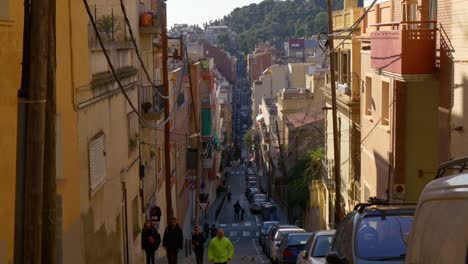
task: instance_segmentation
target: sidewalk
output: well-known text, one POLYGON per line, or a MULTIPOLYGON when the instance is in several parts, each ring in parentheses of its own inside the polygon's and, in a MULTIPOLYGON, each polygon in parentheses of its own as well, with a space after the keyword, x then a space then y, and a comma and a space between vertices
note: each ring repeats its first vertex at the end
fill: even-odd
MULTIPOLYGON (((216 214, 216 210, 221 204, 222 200, 222 196, 219 196, 213 203, 209 208, 207 214, 207 220, 210 225, 214 224, 218 227, 218 223, 216 219, 215 220, 216 214)), ((192 264, 196 263, 195 256, 193 251, 191 251, 191 246, 189 252, 187 252, 188 256, 186 256, 186 252, 185 249, 179 252, 178 257, 178 263, 181 264, 192 264)), ((164 264, 168 263, 166 255, 161 257, 156 257, 156 261, 154 261, 158 264, 164 264)), ((191 237, 191 231, 189 235, 184 233, 185 238, 191 237)), ((157 251, 164 251, 164 250, 161 245, 160 249, 157 251)), ((201 227, 204 223, 204 221, 201 221, 200 223, 201 227)), ((207 254, 207 252, 204 253, 207 254)), ((163 235, 162 233, 161 236, 163 235)))

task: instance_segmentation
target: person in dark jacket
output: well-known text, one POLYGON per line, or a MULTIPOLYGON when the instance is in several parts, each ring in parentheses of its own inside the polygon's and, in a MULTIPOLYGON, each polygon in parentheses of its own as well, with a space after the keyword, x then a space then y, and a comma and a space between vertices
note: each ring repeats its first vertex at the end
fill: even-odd
POLYGON ((208 222, 205 222, 204 225, 203 230, 204 228, 204 234, 205 238, 208 238, 209 237, 209 233, 210 229, 208 222))
POLYGON ((239 214, 240 212, 241 206, 238 200, 237 200, 233 207, 234 207, 235 215, 235 221, 238 221, 240 218, 239 214))
POLYGON ((196 226, 194 232, 194 233, 192 236, 192 246, 196 256, 197 264, 203 264, 204 244, 206 240, 206 239, 200 231, 200 227, 198 226, 196 226))
POLYGON ((177 218, 173 217, 170 222, 170 223, 166 228, 163 237, 163 246, 166 251, 167 256, 168 260, 168 264, 177 264, 177 257, 178 251, 183 249, 183 233, 177 222, 177 218))
POLYGON ((211 238, 213 238, 217 236, 217 229, 214 223, 210 229, 210 234, 211 238))
POLYGON ((155 264, 155 252, 159 247, 161 240, 160 235, 152 223, 151 220, 146 220, 144 226, 142 230, 141 241, 141 246, 144 251, 145 251, 146 255, 146 263, 149 264, 155 264))

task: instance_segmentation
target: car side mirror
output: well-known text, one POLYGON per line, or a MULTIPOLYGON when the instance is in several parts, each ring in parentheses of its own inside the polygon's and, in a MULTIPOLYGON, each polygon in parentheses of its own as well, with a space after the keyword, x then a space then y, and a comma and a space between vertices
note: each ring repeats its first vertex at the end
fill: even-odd
POLYGON ((335 252, 331 252, 326 256, 326 260, 328 264, 339 264, 343 263, 343 259, 339 257, 337 253, 335 252))

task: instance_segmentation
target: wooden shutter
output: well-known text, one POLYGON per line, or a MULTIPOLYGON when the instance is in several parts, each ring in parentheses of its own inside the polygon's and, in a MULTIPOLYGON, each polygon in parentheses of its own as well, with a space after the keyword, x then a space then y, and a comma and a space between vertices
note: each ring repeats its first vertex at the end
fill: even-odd
POLYGON ((90 184, 90 193, 94 194, 99 187, 104 183, 106 176, 105 148, 104 134, 99 134, 89 142, 89 162, 90 184))

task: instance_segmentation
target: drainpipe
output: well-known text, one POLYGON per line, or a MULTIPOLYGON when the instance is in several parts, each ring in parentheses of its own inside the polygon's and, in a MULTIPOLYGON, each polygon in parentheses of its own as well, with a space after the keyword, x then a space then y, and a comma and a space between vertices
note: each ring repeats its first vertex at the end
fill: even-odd
MULTIPOLYGON (((14 263, 19 264, 23 264, 24 246, 23 240, 24 234, 24 195, 25 159, 26 126, 27 118, 27 104, 18 103, 17 126, 17 138, 16 161, 16 175, 15 220, 14 251, 14 263)), ((29 85, 29 71, 30 21, 30 4, 29 0, 24 0, 24 21, 23 36, 22 73, 21 86, 18 92, 18 101, 28 98, 27 88, 29 85)))
POLYGON ((387 201, 391 201, 391 196, 390 198, 391 193, 390 188, 391 190, 392 174, 394 164, 394 160, 395 138, 395 126, 396 108, 397 104, 396 103, 396 84, 394 80, 393 85, 393 89, 392 109, 391 136, 390 140, 391 146, 391 151, 388 156, 388 163, 387 194, 387 201))

